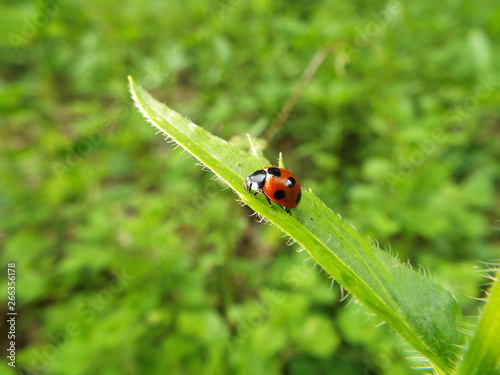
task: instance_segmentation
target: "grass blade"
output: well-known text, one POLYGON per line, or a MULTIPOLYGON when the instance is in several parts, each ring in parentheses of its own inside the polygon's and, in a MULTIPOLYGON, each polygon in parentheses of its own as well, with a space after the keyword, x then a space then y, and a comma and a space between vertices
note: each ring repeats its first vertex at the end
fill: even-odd
POLYGON ((303 246, 315 260, 336 280, 355 297, 394 329, 428 360, 438 374, 452 374, 459 360, 460 347, 464 338, 458 327, 462 324, 462 313, 453 297, 441 286, 402 264, 398 260, 371 244, 350 225, 328 208, 310 191, 304 189, 301 203, 291 216, 276 207, 270 208, 263 197, 254 197, 243 189, 243 181, 246 176, 265 165, 271 164, 262 156, 251 155, 197 126, 171 109, 152 98, 144 89, 135 85, 133 79, 129 78, 131 94, 137 106, 146 119, 161 132, 180 145, 223 180, 240 196, 241 200, 303 246))
POLYGON ((473 337, 464 357, 464 360, 459 372, 460 375, 487 375, 500 374, 500 286, 498 282, 498 277, 499 273, 497 273, 497 278, 492 287, 481 317, 473 337))

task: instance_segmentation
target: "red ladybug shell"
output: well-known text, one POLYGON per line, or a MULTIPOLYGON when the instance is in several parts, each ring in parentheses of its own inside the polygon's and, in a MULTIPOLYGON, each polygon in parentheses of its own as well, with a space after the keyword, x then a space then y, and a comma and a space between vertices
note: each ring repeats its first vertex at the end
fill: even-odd
POLYGON ((270 200, 281 205, 289 214, 290 212, 287 208, 295 208, 299 204, 301 197, 301 187, 297 178, 290 172, 282 168, 267 166, 253 173, 245 179, 244 187, 250 192, 252 190, 256 192, 254 195, 261 193, 265 195, 270 205, 270 200))

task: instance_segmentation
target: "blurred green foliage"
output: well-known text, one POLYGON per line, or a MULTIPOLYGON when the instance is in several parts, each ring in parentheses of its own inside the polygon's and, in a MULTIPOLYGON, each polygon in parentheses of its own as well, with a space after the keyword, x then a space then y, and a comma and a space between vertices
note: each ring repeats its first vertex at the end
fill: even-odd
POLYGON ((422 264, 456 295, 465 315, 477 315, 479 304, 466 296, 481 296, 480 279, 472 267, 498 257, 498 212, 500 87, 499 64, 500 10, 494 1, 398 2, 307 2, 219 0, 181 2, 112 2, 26 1, 3 6, 0 18, 1 77, 0 82, 0 207, 1 265, 16 261, 18 314, 17 365, 27 373, 66 374, 157 374, 411 374, 405 345, 356 303, 341 302, 338 289, 295 245, 289 248, 277 229, 255 223, 248 209, 239 207, 234 195, 193 164, 194 160, 168 145, 148 127, 132 105, 126 86, 128 73, 169 105, 218 135, 245 147, 244 133, 259 136, 275 118, 314 54, 329 42, 336 46, 307 88, 291 116, 265 151, 272 161, 283 151, 286 165, 327 204, 371 238, 413 264, 422 264))

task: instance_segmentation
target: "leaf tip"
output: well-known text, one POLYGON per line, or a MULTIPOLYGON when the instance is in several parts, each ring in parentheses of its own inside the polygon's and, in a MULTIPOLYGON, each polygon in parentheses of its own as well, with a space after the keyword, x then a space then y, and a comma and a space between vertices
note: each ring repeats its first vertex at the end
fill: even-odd
POLYGON ((262 141, 263 140, 254 139, 249 133, 246 134, 250 149, 251 154, 254 156, 258 157, 263 155, 262 152, 265 146, 262 141))
POLYGON ((281 168, 285 168, 282 152, 279 153, 278 162, 278 166, 281 168))

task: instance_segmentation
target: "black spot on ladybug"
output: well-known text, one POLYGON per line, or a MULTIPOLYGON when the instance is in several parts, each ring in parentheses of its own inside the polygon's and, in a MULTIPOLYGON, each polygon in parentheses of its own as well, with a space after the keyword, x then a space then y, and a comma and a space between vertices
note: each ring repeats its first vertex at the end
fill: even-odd
POLYGON ((300 191, 297 197, 296 204, 298 205, 301 199, 301 193, 300 191))
POLYGON ((275 177, 279 177, 281 176, 281 172, 279 168, 273 167, 269 168, 268 167, 267 173, 275 177))
POLYGON ((274 198, 278 200, 283 199, 285 196, 285 192, 282 190, 276 190, 273 195, 274 198))
POLYGON ((290 188, 294 186, 296 182, 294 178, 292 177, 288 177, 290 178, 287 178, 285 182, 286 186, 290 188))

